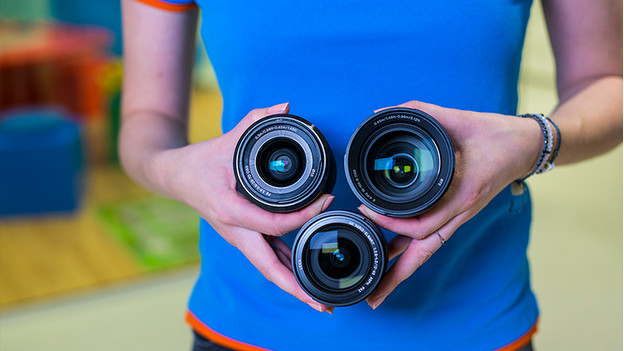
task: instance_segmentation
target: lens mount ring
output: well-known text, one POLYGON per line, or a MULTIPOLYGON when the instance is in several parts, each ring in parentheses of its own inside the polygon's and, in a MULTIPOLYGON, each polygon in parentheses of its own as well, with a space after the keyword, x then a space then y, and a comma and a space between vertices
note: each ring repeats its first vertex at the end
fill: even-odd
POLYGON ((344 168, 348 183, 352 191, 359 200, 368 207, 377 212, 388 216, 399 217, 410 217, 424 212, 433 206, 446 192, 452 180, 455 166, 454 147, 448 134, 441 124, 428 114, 420 110, 405 108, 391 108, 375 113, 359 125, 349 141, 344 158, 344 168), (420 191, 412 193, 403 197, 375 186, 371 180, 372 176, 366 166, 368 157, 375 140, 378 140, 391 133, 395 133, 413 136, 427 142, 431 141, 435 147, 428 149, 435 161, 432 167, 433 172, 427 186, 420 191))
POLYGON ((308 221, 300 230, 295 239, 292 250, 292 262, 293 272, 297 281, 304 291, 316 301, 331 306, 347 306, 360 302, 370 295, 379 284, 387 266, 388 256, 386 240, 377 226, 364 216, 348 211, 338 210, 325 212, 308 221), (362 236, 362 243, 366 243, 367 252, 358 252, 359 256, 366 254, 370 258, 368 267, 363 271, 367 272, 362 278, 358 278, 357 282, 345 289, 329 289, 318 283, 318 279, 313 276, 318 269, 312 269, 311 265, 317 263, 310 260, 310 243, 317 234, 322 233, 324 229, 331 227, 341 227, 362 236))
POLYGON ((244 196, 256 205, 271 212, 290 212, 298 210, 310 204, 322 194, 331 192, 335 181, 336 171, 332 153, 324 137, 313 124, 298 116, 287 114, 276 114, 264 118, 252 124, 241 136, 236 146, 233 158, 233 166, 237 189, 244 196), (269 184, 268 179, 264 179, 258 168, 260 152, 265 144, 280 138, 297 145, 304 157, 299 166, 304 167, 294 184, 285 183, 283 187, 276 184, 269 184))

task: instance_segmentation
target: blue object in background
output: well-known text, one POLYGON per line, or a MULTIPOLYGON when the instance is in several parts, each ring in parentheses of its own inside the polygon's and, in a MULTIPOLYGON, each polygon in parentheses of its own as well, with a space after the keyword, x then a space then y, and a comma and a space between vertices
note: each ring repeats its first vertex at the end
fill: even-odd
POLYGON ((95 0, 91 1, 75 0, 50 0, 50 12, 52 17, 60 21, 76 24, 86 24, 102 26, 111 30, 114 36, 114 41, 112 51, 115 55, 121 56, 122 52, 122 37, 121 14, 121 2, 118 0, 95 0))
POLYGON ((20 110, 0 117, 0 217, 8 216, 47 213, 70 212, 76 210, 80 204, 84 185, 83 158, 81 144, 81 132, 78 124, 59 111, 52 109, 38 109, 34 110, 20 110))

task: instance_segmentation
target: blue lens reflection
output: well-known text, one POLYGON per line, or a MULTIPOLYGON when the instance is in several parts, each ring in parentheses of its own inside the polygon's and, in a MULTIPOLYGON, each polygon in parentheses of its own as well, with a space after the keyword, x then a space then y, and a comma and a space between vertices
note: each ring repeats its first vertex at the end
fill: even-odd
POLYGON ((339 249, 338 249, 334 251, 333 254, 335 258, 342 262, 344 260, 344 256, 340 251, 339 249))
POLYGON ((269 167, 272 171, 273 170, 280 172, 284 172, 286 167, 288 164, 288 160, 284 160, 280 159, 275 161, 270 162, 269 167))

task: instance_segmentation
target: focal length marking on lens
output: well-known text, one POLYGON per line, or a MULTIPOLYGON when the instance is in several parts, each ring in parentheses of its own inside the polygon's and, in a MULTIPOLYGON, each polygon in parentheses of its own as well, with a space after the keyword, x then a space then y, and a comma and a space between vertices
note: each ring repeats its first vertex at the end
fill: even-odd
POLYGON ((298 129, 292 126, 286 125, 276 125, 274 126, 270 126, 256 134, 255 137, 256 140, 260 138, 265 134, 275 130, 289 130, 293 132, 293 133, 297 133, 298 129))
POLYGON ((410 116, 401 114, 396 114, 398 115, 393 115, 387 116, 375 121, 374 124, 376 126, 381 123, 383 123, 389 120, 396 119, 406 119, 411 120, 416 122, 420 122, 422 121, 418 118, 414 116, 410 116))
POLYGON ((353 174, 354 179, 356 184, 359 188, 361 190, 361 194, 367 197, 370 201, 375 202, 376 200, 376 198, 372 197, 364 187, 361 183, 361 182, 358 176, 357 169, 353 168, 355 169, 351 169, 351 171, 353 174))

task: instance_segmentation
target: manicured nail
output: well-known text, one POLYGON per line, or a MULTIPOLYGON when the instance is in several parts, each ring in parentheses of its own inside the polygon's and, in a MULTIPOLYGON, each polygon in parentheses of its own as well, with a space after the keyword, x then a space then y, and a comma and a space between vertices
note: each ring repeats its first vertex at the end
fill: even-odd
POLYGON ((360 205, 358 208, 358 210, 368 217, 372 217, 373 213, 365 206, 364 205, 360 205))
POLYGON ((322 313, 323 312, 327 311, 326 310, 323 306, 315 304, 310 303, 309 306, 310 306, 314 309, 322 313))
POLYGON ((268 109, 268 112, 272 114, 280 113, 284 113, 287 109, 289 105, 289 103, 288 102, 273 106, 268 109))
POLYGON ((331 204, 333 201, 335 197, 332 195, 331 195, 327 197, 323 203, 321 208, 321 212, 325 211, 331 204))
POLYGON ((383 295, 379 297, 372 301, 373 302, 369 304, 374 311, 383 301, 384 301, 387 296, 388 295, 383 295))

